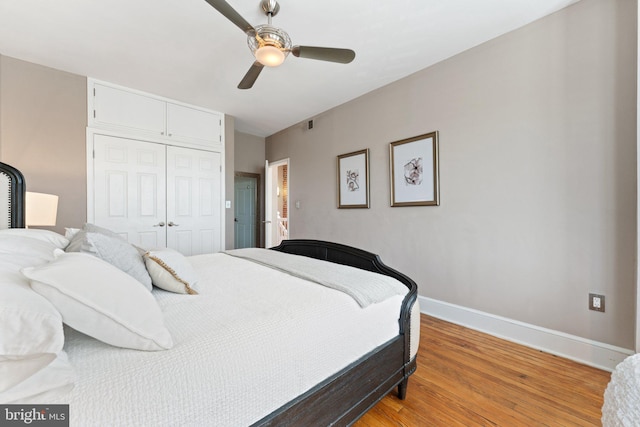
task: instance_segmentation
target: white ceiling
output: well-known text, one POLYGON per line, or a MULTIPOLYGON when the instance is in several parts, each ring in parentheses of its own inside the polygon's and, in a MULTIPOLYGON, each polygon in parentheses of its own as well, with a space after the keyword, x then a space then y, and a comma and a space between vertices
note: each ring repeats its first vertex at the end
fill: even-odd
MULTIPOLYGON (((239 91, 237 85, 253 62, 244 33, 203 0, 0 0, 0 54, 115 83, 213 109, 236 117, 236 130, 260 136, 267 136, 320 113, 572 4, 579 0, 399 0, 389 1, 355 0, 280 0, 281 11, 273 20, 273 25, 285 29, 295 45, 303 45, 350 48, 356 51, 356 60, 347 65, 297 58, 290 55, 282 66, 274 69, 265 68, 252 89, 239 91)), ((226 0, 253 26, 267 22, 258 0, 226 0)))

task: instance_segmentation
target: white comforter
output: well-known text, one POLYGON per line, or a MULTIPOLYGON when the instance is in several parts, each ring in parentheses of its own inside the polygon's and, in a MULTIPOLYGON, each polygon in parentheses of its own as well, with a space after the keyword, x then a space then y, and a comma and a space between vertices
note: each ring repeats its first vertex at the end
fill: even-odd
POLYGON ((619 364, 616 367, 612 374, 611 379, 604 393, 604 403, 602 409, 602 423, 603 427, 637 427, 640 422, 640 354, 635 354, 628 357, 619 364))
POLYGON ((115 348, 70 329, 66 330, 65 349, 76 372, 76 386, 71 392, 50 403, 70 403, 71 426, 107 425, 112 426, 240 426, 252 424, 398 334, 398 319, 403 296, 396 295, 382 302, 362 308, 348 295, 245 260, 221 254, 190 257, 201 279, 197 286, 198 296, 173 294, 159 290, 154 291, 176 346, 168 351, 148 352, 115 348))

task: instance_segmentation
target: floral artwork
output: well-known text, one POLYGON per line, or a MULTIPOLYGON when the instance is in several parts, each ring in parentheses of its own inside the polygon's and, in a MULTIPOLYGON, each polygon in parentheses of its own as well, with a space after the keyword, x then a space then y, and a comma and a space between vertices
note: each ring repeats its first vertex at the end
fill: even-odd
POLYGON ((405 183, 408 185, 418 185, 422 184, 423 179, 423 175, 422 158, 418 157, 419 158, 414 158, 404 165, 404 171, 405 183))
POLYGON ((390 143, 391 195, 391 207, 410 206, 439 206, 439 180, 438 157, 438 131, 390 143))
POLYGON ((346 182, 348 191, 355 192, 353 191, 358 191, 360 187, 358 182, 359 178, 359 172, 356 168, 356 170, 348 170, 346 175, 346 182))
POLYGON ((369 208, 369 149, 358 151, 341 155, 337 157, 338 195, 338 208, 369 208))

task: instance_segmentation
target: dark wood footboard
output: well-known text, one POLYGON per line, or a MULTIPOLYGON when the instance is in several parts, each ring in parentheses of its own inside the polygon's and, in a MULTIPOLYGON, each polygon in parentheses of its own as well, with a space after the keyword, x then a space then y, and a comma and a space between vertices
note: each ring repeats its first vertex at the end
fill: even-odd
POLYGON ((407 286, 409 291, 404 299, 399 317, 399 335, 363 357, 354 363, 254 424, 254 426, 318 426, 333 425, 337 426, 350 425, 392 390, 398 386, 398 397, 405 399, 408 378, 416 369, 415 357, 410 357, 410 316, 412 307, 417 298, 417 284, 405 275, 387 266, 380 260, 379 256, 363 250, 336 243, 314 240, 285 240, 278 246, 270 249, 278 251, 325 260, 387 275, 395 278, 407 286))

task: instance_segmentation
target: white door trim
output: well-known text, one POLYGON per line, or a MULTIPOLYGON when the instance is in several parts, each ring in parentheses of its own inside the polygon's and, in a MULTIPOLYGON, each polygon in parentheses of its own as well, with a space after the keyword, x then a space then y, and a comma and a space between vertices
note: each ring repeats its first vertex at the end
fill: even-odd
MULTIPOLYGON (((635 351, 640 353, 640 199, 638 196, 638 192, 636 192, 637 215, 636 220, 636 280, 635 331, 635 351)), ((637 46, 639 56, 636 58, 639 66, 637 70, 637 82, 639 83, 637 86, 637 115, 636 126, 640 121, 640 43, 637 46)), ((640 169, 638 165, 640 165, 640 129, 637 129, 637 140, 636 144, 637 148, 636 174, 638 188, 640 188, 640 169)), ((637 40, 640 41, 640 26, 637 30, 637 40)), ((637 11, 638 19, 640 19, 640 7, 637 11)))
POLYGON ((291 189, 291 174, 290 159, 286 158, 273 162, 265 161, 265 247, 272 247, 273 228, 275 225, 274 218, 272 218, 272 212, 274 203, 274 199, 277 203, 277 197, 276 192, 274 189, 277 185, 271 178, 273 169, 277 171, 278 166, 287 166, 287 190, 288 194, 287 201, 288 223, 289 229, 289 236, 291 236, 291 228, 292 224, 291 217, 290 201, 291 189))

